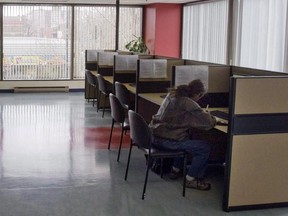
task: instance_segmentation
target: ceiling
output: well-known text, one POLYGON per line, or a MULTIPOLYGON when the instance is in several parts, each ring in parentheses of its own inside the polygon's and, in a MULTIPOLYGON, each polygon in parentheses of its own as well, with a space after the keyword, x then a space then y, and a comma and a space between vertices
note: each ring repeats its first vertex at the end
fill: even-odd
MULTIPOLYGON (((62 4, 60 3, 71 4, 112 4, 110 5, 116 4, 116 0, 0 0, 0 3, 57 3, 62 4)), ((157 3, 185 3, 197 1, 198 0, 119 0, 120 4, 131 5, 143 5, 157 3)), ((205 0, 200 0, 203 1, 205 0)))

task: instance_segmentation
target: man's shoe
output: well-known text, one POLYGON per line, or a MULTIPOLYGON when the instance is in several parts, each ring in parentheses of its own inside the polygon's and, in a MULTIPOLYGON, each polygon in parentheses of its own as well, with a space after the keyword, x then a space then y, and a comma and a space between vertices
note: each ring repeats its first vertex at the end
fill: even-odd
POLYGON ((186 179, 186 187, 188 188, 192 188, 194 189, 206 191, 211 189, 211 184, 204 181, 205 180, 196 179, 196 178, 190 181, 186 179))
POLYGON ((173 180, 179 179, 178 178, 183 176, 183 173, 180 169, 178 172, 174 170, 172 169, 174 168, 172 168, 169 174, 169 178, 173 180))

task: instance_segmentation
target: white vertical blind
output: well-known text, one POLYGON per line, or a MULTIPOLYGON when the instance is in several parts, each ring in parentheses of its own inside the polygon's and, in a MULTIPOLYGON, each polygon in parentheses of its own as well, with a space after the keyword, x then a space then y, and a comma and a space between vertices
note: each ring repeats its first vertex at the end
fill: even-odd
POLYGON ((227 60, 227 39, 228 17, 228 10, 229 0, 220 0, 216 1, 193 4, 184 7, 183 22, 183 29, 182 58, 216 63, 220 63, 225 64, 227 60))
POLYGON ((119 50, 126 50, 125 45, 129 42, 136 38, 132 35, 138 36, 136 37, 142 36, 142 8, 138 7, 120 7, 120 11, 119 20, 120 18, 119 27, 119 50))
POLYGON ((80 79, 84 78, 85 58, 85 50, 92 49, 115 49, 115 30, 116 20, 115 22, 116 15, 116 11, 115 7, 109 6, 97 6, 93 7, 89 6, 75 6, 74 27, 74 68, 73 79, 80 79))
POLYGON ((234 19, 233 42, 233 64, 239 66, 276 71, 283 72, 287 71, 287 45, 287 12, 288 0, 236 0, 234 3, 234 19))
MULTIPOLYGON (((93 7, 89 6, 75 6, 74 46, 74 68, 73 79, 80 79, 84 78, 85 73, 85 50, 91 49, 106 50, 108 49, 113 50, 115 49, 116 13, 116 8, 113 6, 97 6, 93 7)), ((133 34, 140 36, 142 28, 142 8, 138 7, 120 7, 119 41, 119 50, 125 50, 125 44, 134 39, 133 34)))

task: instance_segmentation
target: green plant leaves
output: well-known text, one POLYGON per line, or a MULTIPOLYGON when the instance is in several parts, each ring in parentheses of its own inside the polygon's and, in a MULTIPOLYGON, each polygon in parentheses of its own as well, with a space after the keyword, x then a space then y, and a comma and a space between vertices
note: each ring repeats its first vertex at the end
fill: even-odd
POLYGON ((148 49, 142 37, 138 37, 134 35, 135 39, 131 40, 130 42, 125 45, 125 48, 132 52, 145 53, 149 50, 148 49))

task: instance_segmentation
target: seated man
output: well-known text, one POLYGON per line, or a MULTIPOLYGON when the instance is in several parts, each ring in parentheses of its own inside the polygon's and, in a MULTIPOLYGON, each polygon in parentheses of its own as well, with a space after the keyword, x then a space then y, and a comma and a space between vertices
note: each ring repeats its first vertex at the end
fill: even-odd
MULTIPOLYGON (((209 130, 215 126, 217 121, 215 117, 204 111, 197 102, 204 95, 205 91, 204 86, 200 79, 192 81, 187 85, 178 86, 176 89, 172 89, 163 102, 157 113, 152 118, 152 120, 149 125, 153 135, 153 144, 156 148, 174 150, 184 150, 193 156, 192 159, 192 163, 186 175, 186 187, 201 190, 209 190, 212 186, 203 180, 210 152, 210 146, 207 142, 200 140, 193 140, 189 139, 189 130, 193 130, 193 128, 204 130, 209 130)), ((183 175, 180 169, 183 165, 183 157, 175 159, 171 170, 170 177, 171 179, 175 179, 183 175)))

